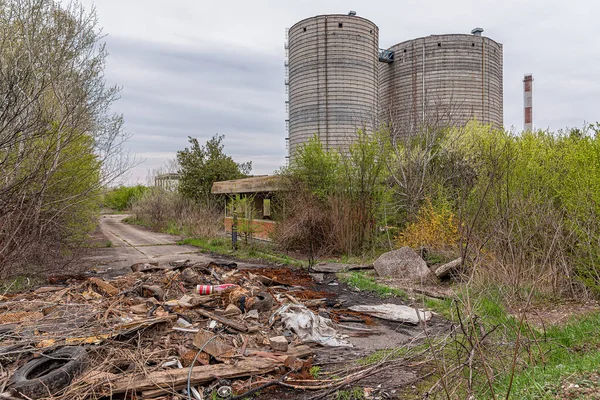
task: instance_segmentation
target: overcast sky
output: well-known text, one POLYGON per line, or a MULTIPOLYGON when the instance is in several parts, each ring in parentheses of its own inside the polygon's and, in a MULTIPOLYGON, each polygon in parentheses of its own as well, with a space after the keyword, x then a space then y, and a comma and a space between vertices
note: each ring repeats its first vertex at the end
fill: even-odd
POLYGON ((377 24, 380 30, 380 47, 387 47, 402 41, 432 34, 469 33, 473 27, 483 27, 484 35, 504 44, 504 125, 522 130, 522 81, 524 73, 534 73, 534 126, 553 130, 599 120, 600 90, 600 2, 589 0, 503 0, 422 1, 256 0, 82 0, 87 7, 94 5, 105 33, 109 54, 106 73, 108 82, 124 87, 114 110, 125 115, 127 131, 133 135, 127 147, 145 161, 131 172, 128 183, 145 183, 149 171, 163 166, 177 151, 186 147, 188 135, 204 142, 216 133, 225 135, 225 151, 239 162, 252 160, 254 174, 270 174, 285 163, 284 84, 284 30, 301 19, 318 14, 343 13, 353 10, 377 24))

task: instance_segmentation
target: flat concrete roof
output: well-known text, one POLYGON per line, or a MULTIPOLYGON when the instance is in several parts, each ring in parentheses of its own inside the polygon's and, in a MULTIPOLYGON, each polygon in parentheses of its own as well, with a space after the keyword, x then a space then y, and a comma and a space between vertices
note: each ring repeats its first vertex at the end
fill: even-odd
POLYGON ((265 175, 263 176, 256 176, 234 180, 222 181, 213 183, 211 190, 211 193, 216 194, 235 194, 248 193, 269 192, 282 191, 282 181, 280 176, 276 175, 265 175))

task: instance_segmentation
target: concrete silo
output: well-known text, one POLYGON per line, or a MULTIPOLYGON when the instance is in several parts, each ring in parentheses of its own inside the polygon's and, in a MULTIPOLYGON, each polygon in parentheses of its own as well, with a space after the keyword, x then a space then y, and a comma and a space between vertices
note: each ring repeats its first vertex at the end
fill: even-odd
POLYGON ((357 129, 365 127, 370 131, 376 122, 378 106, 378 27, 369 20, 356 16, 352 12, 348 15, 321 15, 305 19, 297 23, 289 29, 287 47, 288 53, 286 82, 288 86, 289 101, 288 106, 289 153, 293 159, 294 151, 316 134, 327 149, 347 149, 354 137, 357 129))
POLYGON ((379 108, 380 121, 385 122, 394 121, 396 130, 406 132, 415 130, 424 122, 428 124, 440 124, 461 125, 474 117, 480 122, 493 124, 497 127, 503 127, 503 64, 502 45, 489 38, 481 36, 482 28, 473 29, 472 35, 465 34, 433 35, 399 43, 387 49, 393 53, 393 61, 379 64, 380 89, 379 108))

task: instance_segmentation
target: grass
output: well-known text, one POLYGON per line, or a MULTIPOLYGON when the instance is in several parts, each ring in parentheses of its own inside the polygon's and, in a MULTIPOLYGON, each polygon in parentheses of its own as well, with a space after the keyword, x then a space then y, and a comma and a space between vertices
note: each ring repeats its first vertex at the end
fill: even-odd
POLYGON ((337 276, 339 280, 358 290, 372 293, 382 297, 400 297, 407 298, 406 292, 400 289, 390 287, 376 282, 375 278, 367 275, 363 272, 355 272, 346 272, 338 273, 337 276))
POLYGON ((361 400, 365 399, 364 389, 361 387, 354 387, 354 388, 347 390, 341 390, 337 392, 336 393, 334 398, 337 400, 361 400))
MULTIPOLYGON (((527 368, 517 372, 514 376, 511 397, 525 399, 555 399, 560 398, 560 382, 568 377, 584 374, 598 370, 600 363, 600 315, 600 311, 583 316, 575 318, 563 326, 553 326, 548 329, 545 334, 538 332, 538 338, 541 349, 545 353, 544 362, 538 361, 535 365, 531 365, 527 368)), ((501 393, 507 393, 509 377, 507 376, 499 381, 498 388, 501 393)))
POLYGON ((138 219, 132 216, 131 216, 123 219, 122 218, 122 222, 128 224, 133 225, 144 226, 142 227, 152 228, 152 226, 148 223, 140 219, 138 219))
MULTIPOLYGON (((597 389, 596 393, 600 393, 600 381, 587 378, 592 374, 599 371, 600 355, 600 311, 583 316, 576 317, 564 325, 551 326, 544 333, 533 327, 534 338, 525 325, 522 329, 524 340, 534 340, 533 357, 523 348, 519 351, 520 368, 514 375, 510 394, 510 398, 527 399, 564 399, 564 382, 580 382, 588 391, 597 389)), ((444 315, 447 319, 456 321, 456 304, 464 308, 466 296, 470 296, 474 314, 488 327, 500 325, 504 333, 504 340, 515 343, 520 321, 506 311, 501 294, 489 291, 485 294, 463 292, 456 301, 425 298, 424 302, 426 307, 444 315)), ((361 272, 338 273, 339 280, 359 290, 373 293, 383 297, 394 296, 407 297, 403 291, 377 283, 376 279, 361 272)), ((401 357, 409 349, 380 350, 358 360, 357 364, 367 366, 377 363, 387 356, 394 358, 401 357)), ((494 387, 498 398, 504 398, 508 390, 510 374, 506 373, 497 377, 494 387)), ((506 346, 495 342, 496 351, 514 351, 514 345, 506 346)), ((478 388, 481 398, 486 398, 489 394, 486 386, 478 388)), ((338 398, 351 398, 349 391, 338 398)), ((466 314, 463 309, 463 319, 466 314)))
POLYGON ((280 264, 285 266, 306 267, 307 263, 303 261, 292 258, 285 254, 276 252, 267 245, 255 243, 246 245, 242 243, 238 243, 238 249, 234 250, 231 245, 231 241, 226 238, 189 238, 177 242, 181 245, 190 245, 200 248, 202 253, 208 253, 231 256, 244 260, 257 260, 272 263, 280 264))
POLYGON ((41 284, 46 280, 38 275, 28 276, 30 275, 20 275, 6 280, 7 281, 0 282, 0 295, 3 295, 11 293, 17 293, 25 291, 41 284))

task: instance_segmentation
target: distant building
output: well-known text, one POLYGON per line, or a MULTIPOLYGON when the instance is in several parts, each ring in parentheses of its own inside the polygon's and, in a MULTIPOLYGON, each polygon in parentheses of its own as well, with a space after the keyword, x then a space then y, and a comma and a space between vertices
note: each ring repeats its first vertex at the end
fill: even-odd
POLYGON ((180 174, 174 173, 167 173, 163 174, 160 174, 155 177, 155 187, 159 187, 165 190, 170 191, 176 191, 179 185, 180 178, 180 174))

